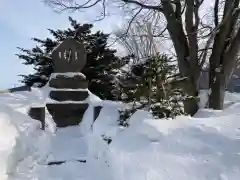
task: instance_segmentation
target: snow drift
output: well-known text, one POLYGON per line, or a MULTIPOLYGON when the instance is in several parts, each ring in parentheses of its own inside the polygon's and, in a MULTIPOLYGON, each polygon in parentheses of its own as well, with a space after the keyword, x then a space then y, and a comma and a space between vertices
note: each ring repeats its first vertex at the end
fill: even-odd
POLYGON ((108 160, 112 169, 114 179, 119 180, 144 180, 146 179, 157 180, 161 179, 166 180, 184 180, 188 179, 195 180, 213 180, 217 179, 224 180, 237 180, 240 176, 240 114, 236 113, 240 110, 240 104, 235 104, 221 112, 206 110, 201 110, 196 118, 181 116, 172 121, 160 120, 155 120, 147 118, 148 114, 145 114, 137 112, 134 116, 135 122, 137 118, 139 123, 133 124, 115 137, 109 147, 108 160))
POLYGON ((17 164, 21 163, 21 160, 26 157, 30 157, 37 152, 39 143, 40 143, 40 138, 42 134, 40 130, 40 123, 30 118, 26 115, 12 109, 12 108, 2 104, 0 104, 0 179, 7 179, 8 175, 13 175, 16 169, 17 164))
MULTIPOLYGON (((28 107, 34 104, 44 103, 48 89, 44 89, 38 90, 36 89, 31 92, 23 92, 0 95, 1 102, 5 104, 0 106, 0 179, 6 179, 9 174, 8 180, 59 179, 76 179, 93 180, 97 179, 116 180, 184 180, 188 179, 195 180, 238 180, 240 176, 240 115, 239 111, 240 107, 240 94, 235 94, 227 93, 225 99, 225 109, 222 111, 217 111, 206 109, 200 109, 194 117, 180 116, 173 120, 154 120, 146 111, 137 111, 130 119, 128 128, 120 128, 118 125, 118 113, 117 109, 121 104, 108 101, 102 101, 93 95, 87 100, 90 104, 89 108, 85 114, 82 123, 79 127, 71 127, 54 131, 40 131, 40 123, 29 118, 26 114, 28 107), (93 124, 93 106, 102 105, 103 109, 95 122, 93 124), (57 166, 46 166, 47 161, 56 161, 59 160, 65 160, 70 162, 57 166), (80 159, 87 159, 87 163, 79 164, 73 160, 80 159), (112 142, 108 145, 103 137, 111 138, 112 142)), ((206 93, 200 95, 202 108, 206 102, 206 93)), ((49 119, 49 127, 51 119, 49 119)))
POLYGON ((19 136, 18 132, 14 125, 11 124, 11 121, 9 116, 4 113, 1 112, 0 115, 0 179, 4 180, 7 179, 7 173, 9 173, 12 169, 11 165, 12 166, 14 166, 13 157, 14 152, 13 152, 17 142, 17 139, 19 136))

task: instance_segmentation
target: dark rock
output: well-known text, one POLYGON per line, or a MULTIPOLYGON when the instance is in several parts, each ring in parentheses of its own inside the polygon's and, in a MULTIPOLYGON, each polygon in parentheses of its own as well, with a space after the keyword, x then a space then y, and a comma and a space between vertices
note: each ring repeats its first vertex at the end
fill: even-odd
POLYGON ((83 44, 72 38, 67 38, 61 43, 53 50, 52 55, 54 70, 55 73, 76 72, 80 72, 84 67, 86 63, 86 55, 83 44))
MULTIPOLYGON (((59 165, 69 162, 67 161, 51 161, 53 162, 49 162, 46 164, 50 166, 53 165, 59 165)), ((88 162, 85 160, 74 160, 77 162, 84 163, 88 162)))
POLYGON ((48 110, 57 126, 58 127, 62 127, 78 125, 81 121, 85 112, 87 109, 89 105, 85 103, 69 103, 67 104, 48 104, 46 105, 48 110))
POLYGON ((61 75, 59 75, 54 78, 50 79, 49 84, 50 87, 58 89, 63 89, 61 88, 70 89, 87 89, 88 87, 88 82, 85 77, 81 77, 80 75, 77 75, 73 77, 69 77, 61 75))
POLYGON ((17 87, 9 89, 8 91, 11 93, 23 91, 31 91, 31 87, 29 86, 19 86, 21 87, 17 87))
POLYGON ((76 160, 77 162, 86 163, 88 161, 84 160, 76 160))
POLYGON ((28 112, 28 115, 33 119, 37 120, 41 122, 42 129, 44 130, 45 128, 45 107, 31 107, 28 112))
POLYGON ((66 163, 66 161, 51 161, 53 162, 49 162, 46 164, 50 166, 51 165, 60 165, 64 163, 66 163))
POLYGON ((103 138, 103 140, 107 142, 108 146, 112 141, 112 139, 110 138, 105 138, 107 137, 103 138))
POLYGON ((89 95, 88 91, 51 91, 49 95, 50 98, 57 101, 82 101, 86 99, 89 95))
POLYGON ((95 121, 98 117, 102 108, 102 106, 97 106, 95 107, 94 108, 94 121, 92 122, 96 122, 95 121))

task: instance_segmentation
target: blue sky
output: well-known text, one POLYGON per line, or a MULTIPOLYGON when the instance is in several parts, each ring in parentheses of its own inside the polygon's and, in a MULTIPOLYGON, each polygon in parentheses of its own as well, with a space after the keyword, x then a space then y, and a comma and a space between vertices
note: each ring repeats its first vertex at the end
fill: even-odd
MULTIPOLYGON (((0 90, 13 87, 20 84, 19 81, 20 79, 19 74, 28 74, 33 72, 32 68, 21 64, 21 62, 15 55, 18 51, 17 47, 31 48, 35 45, 31 39, 32 37, 36 37, 41 38, 48 36, 47 28, 55 29, 56 28, 64 28, 69 27, 68 16, 71 15, 75 19, 82 23, 87 22, 93 22, 97 15, 99 15, 100 9, 90 9, 92 10, 84 13, 77 13, 69 14, 65 13, 59 14, 53 11, 53 10, 42 3, 42 0, 0 0, 0 61, 2 65, 0 67, 0 74, 1 78, 0 85, 0 90)), ((121 16, 111 16, 103 21, 95 22, 93 27, 97 30, 102 30, 109 33, 117 26, 119 26, 122 21, 121 16)), ((209 7, 211 0, 206 0, 205 5, 209 7)), ((118 13, 115 10, 114 13, 118 13)))
MULTIPOLYGON (((20 77, 17 76, 20 74, 27 74, 32 72, 32 68, 21 64, 21 62, 15 55, 18 51, 17 47, 31 48, 35 45, 31 40, 32 37, 45 37, 49 35, 47 29, 48 28, 62 28, 69 27, 68 20, 68 16, 71 15, 75 19, 83 23, 86 22, 91 22, 96 17, 95 10, 90 11, 87 13, 79 13, 69 14, 65 13, 59 14, 53 11, 53 10, 42 3, 42 0, 0 0, 0 60, 2 65, 0 67, 0 74, 1 78, 0 85, 0 90, 12 87, 15 85, 20 85, 19 81, 20 77)), ((95 29, 102 30, 106 32, 111 32, 112 28, 116 25, 116 18, 112 17, 103 21, 93 24, 95 25, 95 29)))

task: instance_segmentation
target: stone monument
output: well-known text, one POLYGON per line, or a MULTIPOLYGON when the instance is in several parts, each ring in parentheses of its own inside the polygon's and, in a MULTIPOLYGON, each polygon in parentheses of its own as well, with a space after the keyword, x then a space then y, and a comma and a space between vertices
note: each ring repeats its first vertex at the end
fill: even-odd
MULTIPOLYGON (((52 59, 53 63, 54 71, 51 76, 48 84, 51 89, 49 96, 50 101, 46 103, 46 107, 55 122, 57 127, 64 127, 68 126, 77 125, 81 122, 83 116, 89 105, 86 100, 89 95, 88 86, 88 82, 84 74, 80 73, 86 64, 86 53, 84 52, 84 48, 82 44, 73 38, 67 38, 54 49, 52 53, 52 59)), ((42 126, 43 130, 45 126, 45 105, 41 106, 31 107, 28 113, 31 118, 41 121, 42 126)), ((95 121, 99 114, 102 108, 101 106, 94 107, 93 121, 95 121)))
POLYGON ((85 112, 88 107, 88 104, 85 100, 89 97, 88 88, 88 83, 85 76, 80 72, 84 67, 86 63, 86 53, 84 52, 84 48, 82 44, 78 42, 73 38, 68 38, 61 43, 53 50, 52 54, 52 58, 53 62, 54 72, 49 81, 49 85, 52 89, 50 92, 49 97, 54 101, 46 103, 46 106, 53 119, 58 127, 62 127, 74 125, 78 125, 80 123, 83 116, 85 112))

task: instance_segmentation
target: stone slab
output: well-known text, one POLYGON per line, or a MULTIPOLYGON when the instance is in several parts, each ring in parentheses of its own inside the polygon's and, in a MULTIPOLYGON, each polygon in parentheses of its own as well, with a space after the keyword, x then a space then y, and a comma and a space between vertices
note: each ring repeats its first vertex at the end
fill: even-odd
POLYGON ((69 77, 61 75, 59 75, 54 78, 50 79, 49 84, 50 87, 58 89, 63 89, 61 88, 70 89, 87 89, 88 87, 88 82, 85 77, 83 77, 79 75, 77 75, 73 77, 69 77))
POLYGON ((81 121, 85 112, 87 109, 89 105, 86 103, 69 103, 67 104, 46 104, 46 106, 53 119, 56 124, 57 127, 62 127, 78 125, 81 121))
POLYGON ((60 101, 82 101, 87 100, 85 99, 89 96, 89 92, 87 90, 83 91, 63 91, 59 90, 61 91, 50 91, 49 97, 54 100, 62 102, 60 101))
POLYGON ((67 38, 54 49, 52 53, 52 58, 53 62, 54 70, 55 73, 74 72, 80 72, 84 67, 86 63, 86 55, 85 50, 83 44, 79 42, 73 38, 67 38))

